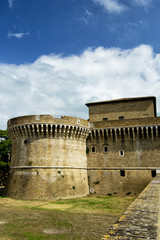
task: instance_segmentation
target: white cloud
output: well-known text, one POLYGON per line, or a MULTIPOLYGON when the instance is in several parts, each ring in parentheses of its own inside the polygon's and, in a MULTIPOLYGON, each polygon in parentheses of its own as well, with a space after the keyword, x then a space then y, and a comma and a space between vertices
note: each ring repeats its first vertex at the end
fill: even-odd
MULTIPOLYGON (((125 10, 129 9, 127 5, 128 4, 122 4, 120 0, 91 0, 94 2, 99 4, 105 8, 109 13, 120 13, 125 11, 125 10)), ((152 2, 152 0, 132 0, 129 2, 135 6, 139 6, 146 7, 150 6, 150 5, 152 2)))
POLYGON ((132 0, 133 3, 137 5, 146 7, 150 5, 152 1, 153 0, 132 0))
POLYGON ((24 37, 25 36, 29 35, 29 32, 23 33, 11 33, 9 32, 7 37, 9 38, 14 37, 20 39, 24 37))
POLYGON ((112 12, 119 13, 124 11, 125 9, 126 11, 126 6, 122 4, 117 0, 93 0, 94 2, 99 4, 103 6, 108 12, 112 12))
POLYGON ((158 100, 160 100, 160 54, 154 54, 150 45, 141 45, 133 49, 125 50, 116 48, 106 49, 102 47, 94 49, 87 49, 80 55, 73 55, 66 57, 59 55, 50 55, 42 56, 33 63, 29 64, 18 65, 0 64, 0 129, 5 128, 7 119, 21 115, 34 114, 51 114, 77 116, 88 119, 88 110, 85 106, 85 102, 107 100, 126 97, 150 96, 152 95, 156 96, 159 109, 160 107, 158 100))
POLYGON ((13 6, 13 0, 8 0, 9 7, 12 8, 13 6))

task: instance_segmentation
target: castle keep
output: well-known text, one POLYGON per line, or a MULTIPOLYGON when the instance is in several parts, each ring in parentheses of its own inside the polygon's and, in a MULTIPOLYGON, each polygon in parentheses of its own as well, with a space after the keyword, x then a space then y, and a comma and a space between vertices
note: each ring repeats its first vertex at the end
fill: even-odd
POLYGON ((93 193, 105 195, 109 194, 130 195, 135 195, 140 193, 156 174, 156 170, 160 168, 160 118, 156 116, 156 97, 143 97, 139 98, 131 98, 100 102, 90 103, 86 104, 89 109, 89 121, 72 117, 62 116, 58 118, 50 115, 35 115, 13 118, 8 121, 8 133, 13 142, 12 157, 10 175, 7 188, 7 195, 14 198, 35 199, 44 199, 67 198, 86 196, 89 193, 93 193))

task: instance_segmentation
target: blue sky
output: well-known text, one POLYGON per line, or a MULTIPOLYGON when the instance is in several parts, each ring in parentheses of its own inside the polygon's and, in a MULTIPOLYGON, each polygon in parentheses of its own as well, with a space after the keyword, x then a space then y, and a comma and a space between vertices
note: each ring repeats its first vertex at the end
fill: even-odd
POLYGON ((156 0, 151 1, 143 0, 125 0, 121 1, 103 0, 26 0, 1 0, 0 11, 0 20, 1 24, 0 29, 1 34, 0 47, 0 62, 8 63, 21 64, 34 61, 41 55, 54 53, 66 55, 82 53, 86 48, 90 47, 95 48, 101 46, 106 48, 115 47, 126 49, 133 48, 140 44, 148 44, 153 46, 155 52, 160 52, 160 28, 158 25, 160 17, 160 1, 156 0), (114 7, 113 3, 117 4, 119 8, 114 7), (110 9, 106 2, 110 3, 110 9))
POLYGON ((70 115, 79 117, 88 118, 88 111, 85 106, 85 102, 107 100, 124 97, 151 96, 153 95, 157 97, 158 109, 160 109, 159 101, 160 97, 159 89, 160 85, 160 28, 159 24, 160 16, 160 0, 26 0, 1 0, 0 5, 0 95, 1 102, 0 111, 0 128, 6 128, 6 123, 9 118, 15 117, 21 115, 46 113, 51 114, 55 114, 70 115))

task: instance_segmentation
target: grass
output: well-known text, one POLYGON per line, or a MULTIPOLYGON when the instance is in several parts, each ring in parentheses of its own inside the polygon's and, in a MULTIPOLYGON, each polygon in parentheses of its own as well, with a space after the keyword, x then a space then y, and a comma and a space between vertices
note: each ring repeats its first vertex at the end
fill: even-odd
POLYGON ((88 212, 97 213, 95 212, 104 213, 111 213, 113 214, 122 213, 122 209, 124 209, 126 205, 127 205, 133 201, 133 198, 122 198, 113 196, 109 196, 101 197, 103 196, 98 196, 96 197, 90 197, 81 199, 61 200, 52 202, 48 204, 47 202, 47 204, 36 207, 36 208, 43 209, 55 209, 60 211, 73 212, 79 212, 83 213, 87 211, 88 212))
POLYGON ((130 197, 123 198, 115 196, 91 196, 86 198, 65 200, 49 201, 32 201, 16 200, 0 197, 0 239, 9 240, 39 240, 43 239, 68 240, 88 240, 101 239, 101 238, 115 221, 124 211, 134 199, 130 197))

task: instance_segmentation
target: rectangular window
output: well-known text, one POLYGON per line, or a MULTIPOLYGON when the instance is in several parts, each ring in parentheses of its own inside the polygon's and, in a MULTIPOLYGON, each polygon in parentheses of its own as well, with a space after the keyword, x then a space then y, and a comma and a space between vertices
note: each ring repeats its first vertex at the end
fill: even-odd
POLYGON ((91 152, 94 153, 95 153, 96 150, 94 145, 93 147, 92 145, 91 152))
POLYGON ((120 150, 119 152, 119 156, 124 156, 124 150, 120 150))
POLYGON ((104 146, 104 153, 107 153, 108 151, 108 147, 106 146, 104 146))
POLYGON ((125 177, 125 170, 120 170, 120 176, 125 177))
POLYGON ((152 177, 156 177, 156 170, 151 170, 151 175, 152 177))
POLYGON ((124 118, 124 116, 119 116, 119 120, 123 120, 124 118))
POLYGON ((103 121, 108 121, 108 118, 103 118, 103 121))

